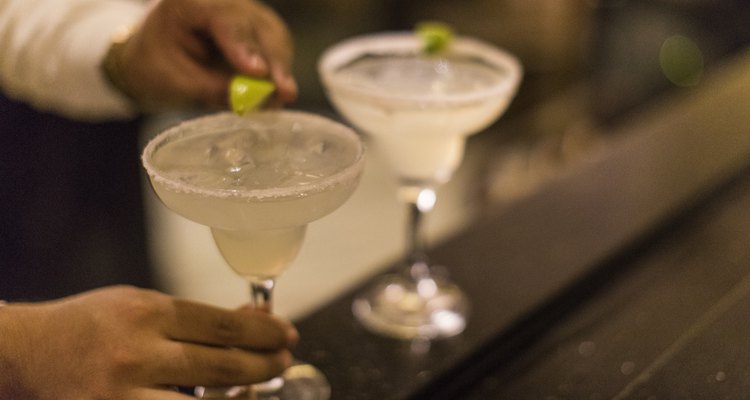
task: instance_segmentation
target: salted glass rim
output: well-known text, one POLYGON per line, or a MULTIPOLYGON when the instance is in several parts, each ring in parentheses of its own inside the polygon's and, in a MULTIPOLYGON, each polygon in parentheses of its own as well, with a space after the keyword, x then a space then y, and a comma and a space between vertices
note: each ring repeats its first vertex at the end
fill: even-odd
MULTIPOLYGON (((495 84, 468 93, 456 94, 440 94, 406 95, 383 91, 374 92, 370 90, 356 87, 341 80, 335 72, 341 67, 366 54, 380 55, 395 54, 417 54, 422 52, 423 40, 414 31, 386 31, 355 36, 337 43, 324 50, 318 61, 318 72, 327 90, 337 90, 366 97, 384 99, 392 101, 420 103, 445 103, 449 104, 473 102, 503 95, 513 95, 520 83, 523 73, 523 66, 515 55, 483 40, 466 36, 456 36, 451 43, 447 54, 461 54, 479 58, 506 71, 507 77, 495 84)), ((434 56, 439 59, 440 55, 434 56)))
POLYGON ((231 112, 220 112, 184 121, 165 130, 155 136, 145 146, 141 157, 143 166, 152 181, 164 186, 171 191, 217 198, 232 198, 254 200, 293 198, 298 198, 325 191, 329 188, 354 178, 363 170, 365 157, 365 146, 358 134, 351 128, 339 122, 309 112, 292 110, 256 111, 245 116, 240 116, 231 112), (207 188, 176 179, 152 163, 152 155, 160 146, 176 137, 200 134, 208 129, 224 132, 228 130, 252 126, 253 122, 266 117, 278 117, 289 122, 314 123, 317 129, 343 137, 357 146, 357 154, 350 164, 332 174, 315 181, 286 187, 277 187, 251 190, 207 188))

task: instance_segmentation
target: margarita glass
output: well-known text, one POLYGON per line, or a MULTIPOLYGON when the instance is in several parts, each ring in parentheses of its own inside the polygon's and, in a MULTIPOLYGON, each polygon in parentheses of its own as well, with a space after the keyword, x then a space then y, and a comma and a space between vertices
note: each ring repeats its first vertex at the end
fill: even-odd
POLYGON ((435 188, 449 180, 462 161, 467 137, 488 127, 504 112, 514 96, 522 76, 522 67, 514 56, 483 41, 461 36, 455 37, 443 51, 431 55, 425 50, 423 38, 413 32, 383 32, 348 39, 327 49, 320 58, 318 67, 322 82, 333 105, 348 121, 368 135, 373 149, 381 153, 398 178, 399 186, 398 195, 409 207, 407 267, 404 272, 383 276, 354 300, 353 309, 355 316, 368 328, 378 333, 404 339, 450 337, 464 331, 468 310, 468 303, 462 291, 446 277, 435 275, 428 262, 420 229, 424 214, 432 209, 436 200, 435 188))
MULTIPOLYGON (((253 306, 270 310, 274 280, 295 258, 302 245, 307 224, 332 212, 344 203, 355 190, 364 167, 364 146, 356 133, 346 126, 316 115, 295 111, 266 111, 252 113, 243 117, 230 113, 220 113, 191 120, 164 131, 149 142, 144 150, 142 160, 156 194, 167 207, 178 214, 210 228, 217 246, 228 265, 249 282, 253 306)), ((321 372, 307 364, 298 363, 286 371, 283 376, 253 388, 258 399, 300 399, 323 400, 330 396, 330 387, 321 372)), ((250 396, 250 387, 233 387, 229 388, 197 388, 196 395, 209 398, 232 398, 250 396)))

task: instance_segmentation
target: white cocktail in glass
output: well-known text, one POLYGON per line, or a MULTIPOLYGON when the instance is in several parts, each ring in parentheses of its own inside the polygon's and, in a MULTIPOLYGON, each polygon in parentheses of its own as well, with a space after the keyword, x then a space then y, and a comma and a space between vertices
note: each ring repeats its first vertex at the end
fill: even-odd
POLYGON ((318 69, 329 98, 337 110, 356 127, 366 133, 374 150, 381 153, 399 180, 399 197, 410 206, 408 268, 402 273, 385 275, 356 298, 353 305, 353 312, 365 326, 376 332, 403 339, 448 337, 463 332, 469 306, 463 292, 445 277, 436 276, 429 266, 420 232, 420 224, 424 213, 432 209, 436 201, 435 188, 448 181, 461 162, 467 137, 488 127, 504 112, 515 95, 522 76, 522 67, 514 56, 483 41, 460 36, 455 38, 444 51, 434 54, 425 53, 423 39, 414 32, 383 32, 348 39, 326 50, 319 60, 318 69))
MULTIPOLYGON (((346 126, 316 115, 295 111, 265 111, 242 117, 229 113, 220 113, 188 121, 167 130, 157 136, 145 147, 142 159, 155 192, 164 204, 176 213, 196 222, 210 227, 217 246, 227 263, 250 284, 252 305, 270 310, 274 280, 296 257, 302 245, 307 224, 334 211, 348 199, 357 186, 365 164, 364 147, 358 135, 346 126)), ((317 369, 305 364, 296 364, 281 378, 254 388, 259 399, 272 398, 283 400, 288 398, 327 399, 330 391, 327 382, 317 369)), ((207 397, 244 395, 248 388, 199 388, 198 394, 207 397)))

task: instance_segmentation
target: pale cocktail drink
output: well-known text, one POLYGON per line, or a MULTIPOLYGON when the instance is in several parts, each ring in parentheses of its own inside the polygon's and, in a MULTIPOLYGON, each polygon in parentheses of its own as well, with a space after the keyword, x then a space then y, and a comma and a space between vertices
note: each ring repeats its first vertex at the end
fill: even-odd
MULTIPOLYGON (((269 307, 273 281, 295 258, 302 244, 307 224, 332 212, 344 203, 355 190, 364 167, 364 148, 358 136, 346 126, 312 114, 290 111, 255 112, 243 118, 230 113, 221 113, 189 121, 161 133, 145 147, 143 161, 155 192, 167 207, 186 218, 210 227, 215 241, 223 257, 234 270, 250 282, 253 300, 261 307, 269 307)), ((284 398, 283 391, 299 394, 302 389, 290 387, 295 383, 288 377, 283 387, 274 387, 268 398, 284 398)), ((320 392, 309 399, 326 399, 328 388, 314 388, 320 392)), ((320 377, 307 377, 306 384, 310 386, 325 381, 320 377)), ((307 365, 304 371, 315 371, 307 365)))
POLYGON ((446 50, 437 54, 426 54, 423 39, 413 32, 390 32, 368 35, 346 40, 325 51, 319 62, 319 72, 329 98, 337 110, 354 125, 367 134, 374 149, 382 155, 399 179, 399 196, 411 206, 409 270, 406 274, 387 276, 355 301, 353 311, 369 328, 388 335, 403 338, 452 336, 462 331, 465 325, 466 301, 457 286, 430 274, 419 232, 421 214, 431 210, 435 197, 434 188, 450 179, 462 160, 467 137, 488 127, 503 113, 515 94, 522 75, 521 67, 515 57, 485 42, 465 37, 457 37, 446 50))
POLYGON ((164 204, 180 215, 211 228, 218 247, 230 266, 243 276, 257 278, 275 277, 295 258, 303 239, 306 225, 338 208, 352 194, 362 169, 350 170, 345 169, 362 158, 362 151, 349 132, 330 128, 331 122, 315 119, 313 126, 290 119, 282 123, 275 114, 260 114, 251 120, 241 119, 229 113, 203 120, 192 121, 189 129, 182 127, 177 134, 153 147, 149 163, 159 173, 152 176, 153 187, 164 204), (209 124, 221 127, 204 128, 209 124))
POLYGON ((489 45, 469 39, 462 39, 445 54, 425 55, 421 51, 419 38, 410 33, 385 33, 346 41, 327 51, 321 61, 321 76, 328 90, 329 97, 339 112, 361 130, 367 133, 389 162, 390 166, 400 178, 441 183, 446 182, 462 160, 466 136, 476 133, 493 123, 506 108, 515 92, 520 72, 505 53, 488 52, 478 59, 475 54, 489 45))

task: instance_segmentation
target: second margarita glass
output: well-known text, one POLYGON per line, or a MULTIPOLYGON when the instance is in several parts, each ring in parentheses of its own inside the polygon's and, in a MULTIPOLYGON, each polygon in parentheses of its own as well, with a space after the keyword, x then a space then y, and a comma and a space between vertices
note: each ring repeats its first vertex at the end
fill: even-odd
POLYGON ((469 305, 464 293, 448 279, 434 274, 429 264, 421 231, 423 216, 432 209, 436 201, 436 188, 449 180, 462 161, 467 137, 488 127, 504 112, 514 96, 522 76, 522 67, 514 56, 485 42, 467 37, 456 37, 445 50, 436 54, 428 54, 422 37, 413 32, 383 32, 348 39, 326 50, 319 60, 318 71, 329 98, 335 107, 348 121, 368 135, 374 150, 382 154, 399 179, 398 197, 409 206, 407 269, 401 272, 381 277, 354 300, 353 313, 367 328, 381 334, 402 339, 453 337, 463 331, 466 325, 469 305))

